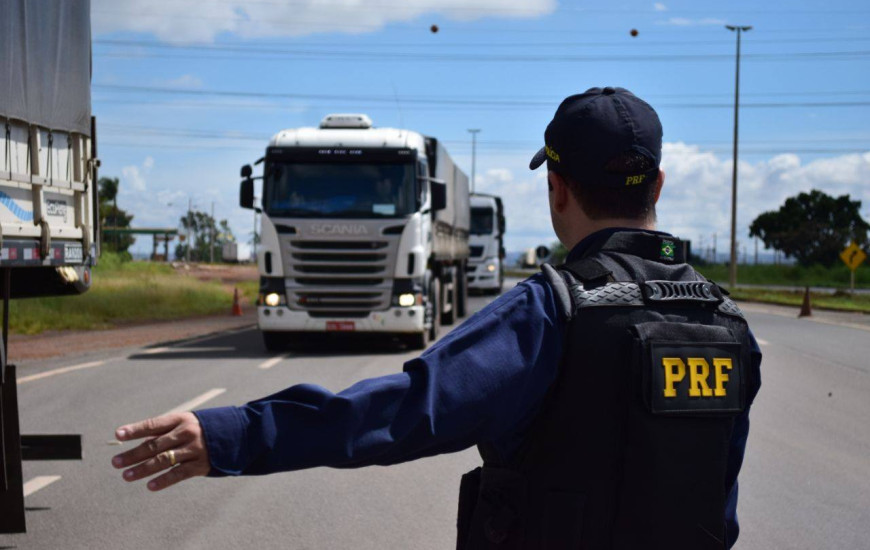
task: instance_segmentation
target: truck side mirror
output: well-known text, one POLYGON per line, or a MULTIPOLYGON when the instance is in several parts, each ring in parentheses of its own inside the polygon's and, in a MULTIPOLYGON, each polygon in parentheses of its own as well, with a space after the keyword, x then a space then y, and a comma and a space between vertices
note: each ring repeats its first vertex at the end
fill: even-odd
POLYGON ((252 178, 251 177, 253 172, 252 169, 251 165, 243 165, 240 171, 241 178, 246 179, 252 178))
POLYGON ((254 183, 252 178, 248 177, 242 181, 240 187, 239 203, 242 208, 252 209, 254 206, 254 183))
POLYGON ((445 182, 432 179, 430 179, 431 199, 431 209, 434 211, 444 210, 447 206, 447 187, 445 182))
POLYGON ((506 224, 505 217, 503 216, 499 216, 498 221, 498 230, 500 235, 504 235, 506 228, 506 224))

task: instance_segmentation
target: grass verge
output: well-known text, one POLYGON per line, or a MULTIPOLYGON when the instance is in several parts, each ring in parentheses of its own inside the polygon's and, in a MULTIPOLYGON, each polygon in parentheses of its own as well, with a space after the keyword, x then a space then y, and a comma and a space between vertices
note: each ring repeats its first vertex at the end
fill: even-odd
MULTIPOLYGON (((838 291, 833 294, 827 293, 811 293, 811 305, 815 308, 844 311, 870 313, 870 295, 861 294, 849 295, 848 292, 838 291)), ((802 305, 804 293, 800 291, 789 291, 739 288, 730 292, 732 299, 792 306, 798 307, 802 305)))
MULTIPOLYGON (((757 265, 738 265, 738 284, 824 287, 848 289, 850 282, 850 271, 845 265, 838 265, 830 268, 817 265, 809 267, 765 264, 757 265)), ((722 284, 728 282, 728 267, 722 264, 693 266, 703 275, 722 284)), ((856 269, 856 288, 870 288, 870 268, 865 264, 856 269)))
POLYGON ((113 254, 104 254, 93 272, 93 286, 88 292, 80 296, 51 297, 14 300, 10 302, 10 331, 21 334, 34 334, 49 330, 90 329, 110 328, 124 323, 182 318, 230 312, 233 294, 217 281, 202 281, 178 273, 169 265, 146 262, 125 262, 113 254))

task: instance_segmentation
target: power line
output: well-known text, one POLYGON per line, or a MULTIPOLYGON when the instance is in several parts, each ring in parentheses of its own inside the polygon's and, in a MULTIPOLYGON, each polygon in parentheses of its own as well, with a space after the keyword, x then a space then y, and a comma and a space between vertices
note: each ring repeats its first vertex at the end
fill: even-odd
MULTIPOLYGON (((224 97, 343 101, 381 103, 395 103, 395 97, 381 96, 324 94, 309 94, 239 91, 165 88, 161 87, 107 84, 95 84, 93 88, 126 93, 138 93, 189 96, 211 96, 224 97)), ((515 100, 405 97, 401 99, 404 103, 417 104, 488 107, 494 108, 509 107, 519 108, 524 107, 552 107, 553 100, 515 100)), ((802 102, 757 102, 744 104, 748 108, 794 108, 817 107, 862 107, 870 105, 870 101, 804 101, 802 102)), ((713 109, 734 107, 732 103, 678 103, 656 102, 656 108, 678 108, 713 109)))
MULTIPOLYGON (((521 55, 406 52, 385 52, 350 50, 344 51, 299 49, 301 50, 283 50, 279 53, 262 54, 258 56, 246 55, 243 59, 272 59, 276 56, 291 56, 296 59, 355 61, 404 61, 423 62, 427 61, 474 62, 542 63, 627 62, 672 62, 677 61, 692 62, 729 61, 734 57, 728 54, 663 54, 603 55, 521 55)), ((870 57, 870 50, 851 51, 772 53, 760 53, 746 54, 741 57, 752 61, 833 60, 849 60, 870 57)), ((184 55, 147 52, 103 52, 93 54, 98 57, 130 59, 149 58, 216 60, 239 60, 242 56, 211 55, 204 52, 202 55, 184 55)))
MULTIPOLYGON (((99 46, 106 46, 205 51, 218 51, 279 54, 293 52, 287 48, 299 47, 299 43, 275 43, 260 45, 199 43, 187 44, 168 43, 148 40, 95 39, 92 43, 99 46)), ((626 40, 609 42, 596 41, 582 42, 531 42, 527 41, 517 42, 438 42, 437 48, 518 48, 522 49, 537 48, 558 48, 562 49, 574 47, 593 48, 612 47, 629 48, 635 46, 626 40)), ((723 46, 731 44, 724 40, 691 40, 675 41, 641 41, 642 47, 675 46, 696 46, 700 45, 723 46)), ((430 41, 423 42, 383 42, 366 44, 366 47, 382 48, 415 47, 431 49, 434 44, 430 41)), ((870 37, 861 35, 853 38, 812 38, 812 44, 824 43, 863 42, 870 41, 870 37)), ((807 44, 807 37, 791 39, 752 40, 753 45, 794 43, 807 44)), ((347 46, 347 42, 318 42, 305 42, 305 48, 334 47, 347 46)))

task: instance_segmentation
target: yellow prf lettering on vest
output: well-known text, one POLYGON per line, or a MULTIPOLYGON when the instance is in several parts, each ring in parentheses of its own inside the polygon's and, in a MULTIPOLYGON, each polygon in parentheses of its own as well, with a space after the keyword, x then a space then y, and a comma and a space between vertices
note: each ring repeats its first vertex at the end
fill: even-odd
POLYGON ((642 175, 627 176, 625 186, 634 185, 642 184, 646 177, 646 174, 640 174, 642 175))
POLYGON ((686 365, 681 358, 663 357, 662 362, 664 370, 664 397, 668 398, 672 398, 677 396, 675 385, 684 379, 686 374, 686 365))
POLYGON ((689 397, 709 397, 713 396, 713 391, 706 382, 710 374, 710 364, 703 358, 688 358, 690 381, 689 397))
POLYGON ((714 358, 715 380, 715 386, 714 395, 718 397, 726 396, 727 392, 726 391, 725 386, 729 380, 729 375, 724 372, 723 369, 731 370, 733 367, 732 359, 728 358, 714 358))
POLYGON ((725 397, 727 393, 727 385, 730 379, 728 372, 733 369, 733 362, 731 358, 713 358, 713 376, 714 388, 710 387, 711 368, 707 359, 700 357, 690 357, 685 360, 678 357, 665 357, 661 359, 664 372, 664 382, 663 395, 667 398, 677 398, 677 385, 685 379, 688 373, 688 397, 725 397))

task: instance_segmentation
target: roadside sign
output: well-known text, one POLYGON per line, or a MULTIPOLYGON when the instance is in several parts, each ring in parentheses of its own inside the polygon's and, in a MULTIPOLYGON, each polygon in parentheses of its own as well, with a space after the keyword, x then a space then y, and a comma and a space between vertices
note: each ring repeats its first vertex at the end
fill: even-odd
POLYGON ((853 271, 856 270, 859 265, 864 262, 867 257, 867 255, 858 244, 853 241, 847 248, 840 253, 840 257, 845 264, 853 271))

